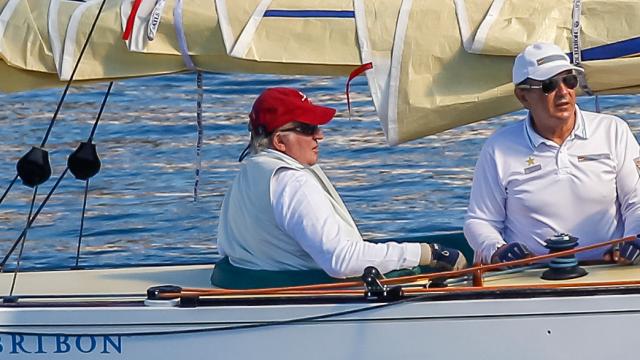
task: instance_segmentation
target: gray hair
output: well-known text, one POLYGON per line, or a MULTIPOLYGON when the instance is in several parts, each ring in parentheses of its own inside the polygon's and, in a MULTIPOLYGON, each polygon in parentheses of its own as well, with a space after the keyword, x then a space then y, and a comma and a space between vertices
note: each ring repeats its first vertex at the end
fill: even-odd
POLYGON ((252 131, 251 135, 250 146, 250 152, 253 154, 257 154, 269 148, 270 146, 270 135, 263 132, 257 133, 252 131))

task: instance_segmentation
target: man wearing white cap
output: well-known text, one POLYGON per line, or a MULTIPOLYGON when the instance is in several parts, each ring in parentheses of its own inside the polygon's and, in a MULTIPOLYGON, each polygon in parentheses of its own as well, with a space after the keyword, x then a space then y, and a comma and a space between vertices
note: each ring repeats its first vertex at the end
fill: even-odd
MULTIPOLYGON (((448 249, 436 244, 416 243, 393 243, 377 244, 364 241, 342 200, 322 170, 317 166, 319 142, 325 138, 319 126, 328 123, 336 113, 334 109, 313 104, 303 93, 291 88, 269 88, 256 99, 249 117, 250 143, 241 158, 250 150, 252 156, 248 157, 227 193, 222 206, 219 223, 218 246, 231 273, 242 274, 255 278, 269 272, 289 271, 274 282, 263 282, 256 287, 275 285, 293 285, 313 282, 306 273, 295 272, 302 270, 320 270, 334 278, 360 277, 367 266, 374 266, 382 273, 424 265, 446 270, 458 269, 467 265, 464 256, 456 249, 448 249), (301 275, 300 281, 288 281, 301 275)), ((237 276, 224 277, 219 263, 213 273, 212 282, 221 287, 250 287, 254 285, 239 285, 237 276)))
MULTIPOLYGON (((513 68, 514 94, 528 111, 527 117, 521 121, 496 131, 486 142, 477 161, 464 230, 466 236, 476 255, 475 261, 485 263, 503 262, 546 253, 545 240, 559 233, 568 233, 578 238, 581 246, 640 233, 640 214, 639 177, 640 148, 629 127, 623 120, 614 116, 582 111, 576 105, 575 89, 578 84, 578 76, 583 70, 572 65, 560 48, 553 44, 537 43, 529 46, 517 56, 513 68)), ((622 244, 619 249, 597 249, 577 254, 580 260, 612 259, 623 264, 640 263, 640 241, 622 244)))

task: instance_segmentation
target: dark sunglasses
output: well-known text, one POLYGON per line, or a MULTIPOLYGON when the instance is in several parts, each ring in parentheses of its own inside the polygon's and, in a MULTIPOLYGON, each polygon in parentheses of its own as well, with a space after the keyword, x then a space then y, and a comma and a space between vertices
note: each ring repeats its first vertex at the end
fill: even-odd
POLYGON ((561 82, 569 89, 575 89, 578 84, 578 78, 576 74, 566 74, 568 75, 554 77, 543 81, 539 84, 534 85, 526 84, 517 85, 518 88, 535 89, 542 88, 542 92, 547 95, 553 92, 559 87, 561 82))
POLYGON ((319 130, 319 126, 317 125, 313 125, 302 123, 301 123, 289 128, 278 130, 280 132, 294 132, 298 133, 302 135, 309 136, 315 135, 319 130))

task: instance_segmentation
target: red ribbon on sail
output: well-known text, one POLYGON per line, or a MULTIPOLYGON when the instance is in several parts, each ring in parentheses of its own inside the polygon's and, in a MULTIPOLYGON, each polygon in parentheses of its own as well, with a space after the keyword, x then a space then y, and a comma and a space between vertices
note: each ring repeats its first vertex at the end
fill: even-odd
POLYGON ((137 13, 141 4, 142 0, 135 0, 132 6, 131 12, 130 12, 122 38, 124 40, 128 40, 130 39, 134 24, 137 13))
POLYGON ((347 100, 348 108, 349 118, 351 118, 351 113, 350 94, 350 82, 356 77, 360 75, 366 71, 372 69, 373 67, 372 61, 359 66, 351 72, 346 83, 346 89, 345 91, 347 100))

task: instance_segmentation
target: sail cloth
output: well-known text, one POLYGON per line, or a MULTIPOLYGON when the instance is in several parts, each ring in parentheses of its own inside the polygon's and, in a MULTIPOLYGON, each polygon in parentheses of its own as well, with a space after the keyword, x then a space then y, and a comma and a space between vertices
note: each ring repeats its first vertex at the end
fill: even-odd
MULTIPOLYGON (((469 52, 482 55, 497 55, 514 57, 530 43, 541 41, 554 43, 562 47, 573 58, 572 47, 574 43, 572 34, 573 4, 581 3, 581 16, 576 19, 580 25, 580 56, 586 73, 589 86, 595 90, 602 91, 637 87, 640 83, 639 59, 640 49, 640 23, 636 20, 640 11, 640 2, 627 0, 613 1, 609 0, 567 1, 559 3, 555 1, 516 1, 496 0, 491 2, 491 6, 474 33, 468 32, 463 35, 464 47, 469 52)), ((464 22, 466 17, 464 7, 467 1, 455 1, 460 10, 460 23, 464 22)))
MULTIPOLYGON (((14 8, 32 8, 27 6, 32 0, 0 0, 0 19, 7 18, 6 22, 0 21, 0 43, 9 43, 12 47, 0 46, 0 59, 16 69, 56 74, 61 81, 69 79, 99 8, 102 0, 90 0, 84 3, 67 0, 39 0, 51 3, 38 8, 48 10, 46 19, 41 19, 37 24, 30 11, 13 11, 14 8), (4 27, 23 28, 23 33, 3 31, 4 27), (42 30, 49 31, 49 41, 44 41, 42 30), (35 33, 25 41, 24 33, 35 33), (5 3, 15 4, 9 12, 5 3)), ((133 0, 107 0, 105 6, 74 78, 78 80, 103 80, 156 75, 188 71, 180 52, 173 10, 178 3, 174 0, 166 1, 161 20, 153 41, 144 41, 144 51, 138 51, 131 42, 122 40, 123 32, 133 0), (125 17, 120 15, 126 11, 125 17)), ((281 62, 267 62, 249 61, 232 57, 227 54, 218 24, 214 0, 190 0, 184 2, 182 14, 184 32, 191 56, 198 70, 222 72, 328 75, 346 75, 354 67, 335 64, 292 64, 281 62)), ((39 86, 32 84, 8 84, 3 70, 0 74, 0 91, 20 91, 39 86)), ((133 23, 146 27, 148 18, 143 17, 133 23)), ((144 4, 157 2, 143 0, 139 9, 141 14, 146 8, 144 4)), ((43 81, 41 86, 50 86, 50 81, 43 81)))
MULTIPOLYGON (((537 41, 554 42, 571 54, 577 49, 586 72, 587 85, 596 93, 635 93, 640 85, 640 24, 633 17, 640 12, 640 2, 624 0, 579 0, 559 2, 555 0, 443 0, 439 1, 387 0, 108 0, 74 78, 89 81, 156 75, 197 69, 202 71, 321 75, 346 75, 357 66, 372 62, 373 68, 366 73, 372 97, 384 131, 391 144, 401 143, 520 108, 513 96, 511 69, 514 57, 528 44, 537 41), (574 20, 578 20, 578 37, 574 36, 574 20), (575 3, 581 6, 576 16, 575 3)), ((0 0, 0 91, 14 91, 57 84, 70 76, 102 0, 90 0, 83 3, 67 0, 0 0)))

